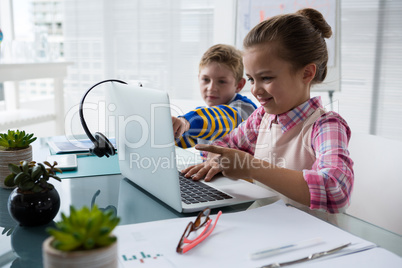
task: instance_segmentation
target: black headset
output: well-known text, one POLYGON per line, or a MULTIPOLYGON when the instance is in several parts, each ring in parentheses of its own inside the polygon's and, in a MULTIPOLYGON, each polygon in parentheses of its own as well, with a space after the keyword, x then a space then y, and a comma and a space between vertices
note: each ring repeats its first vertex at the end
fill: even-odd
POLYGON ((94 147, 89 150, 91 154, 101 157, 105 156, 108 157, 114 155, 116 150, 113 145, 103 133, 97 132, 95 133, 95 137, 91 134, 88 128, 83 115, 83 107, 84 101, 89 92, 94 88, 99 85, 106 82, 116 82, 120 83, 127 84, 126 82, 119 80, 112 79, 108 80, 105 80, 98 83, 89 88, 85 94, 84 94, 80 103, 79 110, 79 114, 81 123, 84 130, 89 139, 94 143, 94 147))

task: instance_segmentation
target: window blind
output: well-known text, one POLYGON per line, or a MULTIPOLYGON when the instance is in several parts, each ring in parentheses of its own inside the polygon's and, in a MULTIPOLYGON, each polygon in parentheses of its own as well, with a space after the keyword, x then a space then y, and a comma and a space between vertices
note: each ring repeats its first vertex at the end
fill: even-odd
POLYGON ((64 5, 64 16, 65 54, 66 60, 73 60, 76 64, 71 70, 66 83, 66 91, 82 91, 92 84, 100 80, 113 77, 130 82, 140 81, 146 86, 168 91, 171 98, 192 98, 198 95, 197 77, 198 73, 198 63, 205 50, 212 44, 213 32, 213 1, 197 0, 188 1, 172 0, 168 1, 164 0, 108 1, 90 0, 86 1, 72 0, 65 0, 64 5))
POLYGON ((402 1, 372 0, 343 0, 341 4, 341 92, 335 93, 334 98, 339 101, 339 112, 347 120, 353 131, 369 133, 395 139, 402 140, 402 91, 402 78, 401 74, 402 58, 402 1))

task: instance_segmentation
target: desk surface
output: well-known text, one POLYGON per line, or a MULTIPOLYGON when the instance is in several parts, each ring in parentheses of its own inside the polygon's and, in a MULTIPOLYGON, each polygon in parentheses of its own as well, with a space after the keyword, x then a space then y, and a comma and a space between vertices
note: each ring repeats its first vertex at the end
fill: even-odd
MULTIPOLYGON (((193 214, 181 214, 168 207, 120 175, 111 175, 107 176, 96 176, 66 179, 54 184, 61 197, 61 205, 59 213, 54 220, 60 220, 60 212, 68 212, 70 204, 77 207, 88 206, 95 202, 101 209, 110 206, 115 209, 121 220, 121 225, 190 216, 193 214)), ((0 267, 42 267, 41 245, 43 240, 48 236, 45 230, 47 226, 31 227, 19 227, 8 214, 7 205, 7 200, 11 190, 0 189, 0 229, 2 233, 0 237, 0 267)), ((378 245, 401 256, 402 256, 402 237, 398 235, 348 215, 342 214, 338 219, 337 226, 342 229, 378 245)), ((46 143, 43 139, 37 143, 34 153, 34 159, 40 161, 45 158, 48 153, 46 143)), ((233 206, 222 209, 224 213, 246 210, 250 203, 241 205, 233 206)))

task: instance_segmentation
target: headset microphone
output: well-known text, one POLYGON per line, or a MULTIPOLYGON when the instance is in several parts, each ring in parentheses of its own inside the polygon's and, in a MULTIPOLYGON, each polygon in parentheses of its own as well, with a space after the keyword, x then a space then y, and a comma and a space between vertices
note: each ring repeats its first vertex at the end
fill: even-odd
POLYGON ((109 80, 105 80, 98 83, 89 88, 82 98, 79 108, 79 114, 81 123, 84 130, 89 139, 94 143, 94 147, 90 149, 90 153, 100 157, 106 156, 107 157, 114 155, 116 151, 112 143, 108 139, 105 135, 97 131, 94 136, 91 133, 88 128, 83 115, 83 107, 84 101, 89 92, 94 88, 99 85, 103 83, 110 82, 115 82, 120 83, 127 84, 126 82, 119 80, 111 79, 109 80))

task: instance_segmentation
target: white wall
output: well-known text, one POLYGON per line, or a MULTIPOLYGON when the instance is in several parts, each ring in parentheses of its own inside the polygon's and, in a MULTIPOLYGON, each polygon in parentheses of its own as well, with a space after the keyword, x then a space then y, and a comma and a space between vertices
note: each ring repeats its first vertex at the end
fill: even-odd
POLYGON ((213 38, 215 44, 222 43, 224 44, 235 45, 235 36, 236 14, 236 1, 230 0, 220 0, 215 2, 214 19, 214 40, 213 38))
POLYGON ((346 211, 346 213, 396 233, 402 236, 402 212, 401 214, 402 200, 401 196, 402 188, 402 167, 399 155, 402 150, 402 142, 371 135, 358 133, 353 133, 351 139, 349 148, 354 164, 354 172, 355 178, 350 207, 346 211))

